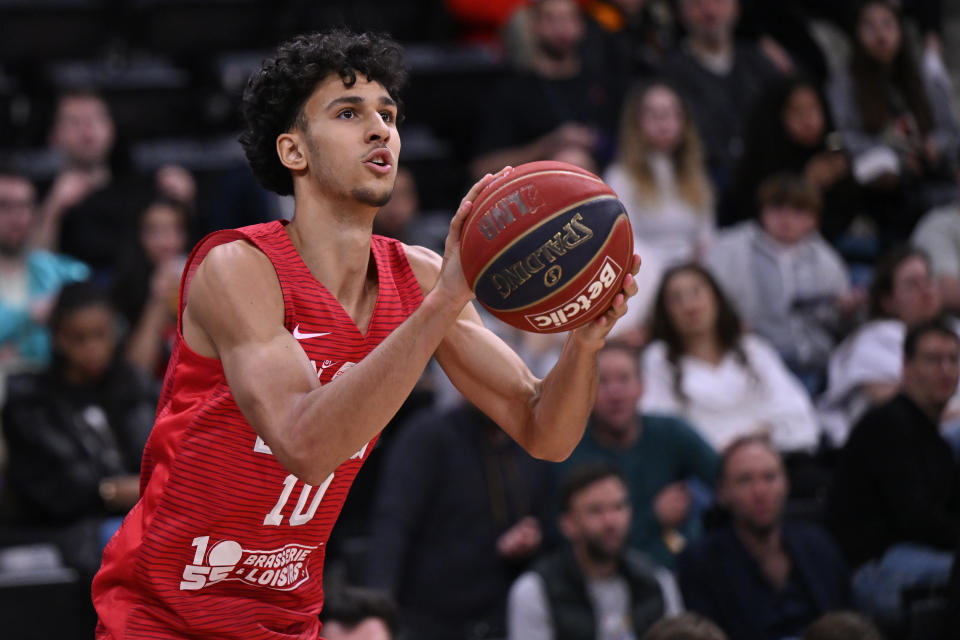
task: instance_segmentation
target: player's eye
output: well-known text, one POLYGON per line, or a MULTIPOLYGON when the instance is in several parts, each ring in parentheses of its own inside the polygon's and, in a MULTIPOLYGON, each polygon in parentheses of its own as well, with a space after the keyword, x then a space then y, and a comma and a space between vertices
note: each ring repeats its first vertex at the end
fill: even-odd
POLYGON ((394 122, 394 116, 392 112, 388 111, 379 112, 384 123, 390 123, 394 122))
POLYGON ((356 115, 353 109, 348 108, 340 111, 336 116, 343 119, 353 119, 356 115))

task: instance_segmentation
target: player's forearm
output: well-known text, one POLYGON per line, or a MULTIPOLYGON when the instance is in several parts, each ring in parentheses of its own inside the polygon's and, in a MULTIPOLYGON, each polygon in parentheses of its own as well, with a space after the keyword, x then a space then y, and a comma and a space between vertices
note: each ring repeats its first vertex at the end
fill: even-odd
POLYGON ((531 414, 528 451, 536 457, 554 461, 561 461, 567 458, 581 439, 596 396, 597 380, 597 358, 598 344, 585 341, 572 335, 567 339, 557 363, 543 380, 531 414))
POLYGON ((415 386, 449 326, 454 322, 463 304, 447 299, 437 292, 431 292, 417 311, 396 329, 368 355, 336 381, 305 395, 293 410, 293 427, 289 430, 288 447, 292 461, 290 471, 309 484, 319 484, 338 466, 367 444, 392 418, 415 386))

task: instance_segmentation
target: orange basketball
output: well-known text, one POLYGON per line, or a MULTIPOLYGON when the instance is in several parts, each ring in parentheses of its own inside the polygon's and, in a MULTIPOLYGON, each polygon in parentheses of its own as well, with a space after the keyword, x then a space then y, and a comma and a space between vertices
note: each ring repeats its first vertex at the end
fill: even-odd
POLYGON ((495 316, 513 326, 530 332, 551 333, 570 330, 586 324, 608 309, 629 270, 633 253, 633 234, 624 208, 613 191, 596 175, 570 164, 550 160, 521 165, 506 176, 496 179, 478 195, 462 232, 461 257, 464 274, 478 301, 495 316))

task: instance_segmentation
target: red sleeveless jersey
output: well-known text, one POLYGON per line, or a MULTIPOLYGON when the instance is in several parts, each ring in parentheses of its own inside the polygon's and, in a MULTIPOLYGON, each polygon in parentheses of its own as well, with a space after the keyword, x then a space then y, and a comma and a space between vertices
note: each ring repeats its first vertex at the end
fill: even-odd
MULTIPOLYGON (((340 465, 320 486, 306 485, 281 466, 240 412, 225 379, 220 361, 192 352, 178 332, 158 408, 156 422, 143 454, 140 499, 104 551, 102 566, 93 583, 93 600, 100 619, 97 636, 100 640, 134 638, 317 639, 325 545, 354 478, 377 438, 340 465)), ((364 357, 420 305, 423 296, 400 242, 374 235, 371 243, 379 280, 378 298, 365 337, 339 303, 307 270, 280 221, 212 234, 199 243, 189 258, 181 286, 180 311, 182 315, 190 279, 205 255, 218 244, 245 238, 266 254, 274 265, 283 294, 285 323, 313 363, 321 384, 328 384, 364 357)))

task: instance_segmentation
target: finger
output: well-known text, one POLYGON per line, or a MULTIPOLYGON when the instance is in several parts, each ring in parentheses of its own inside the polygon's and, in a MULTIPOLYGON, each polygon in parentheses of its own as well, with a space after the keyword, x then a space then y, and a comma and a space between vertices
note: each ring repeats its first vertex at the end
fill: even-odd
POLYGON ((638 272, 641 265, 641 256, 637 253, 633 253, 633 259, 630 271, 631 274, 636 275, 638 272))

